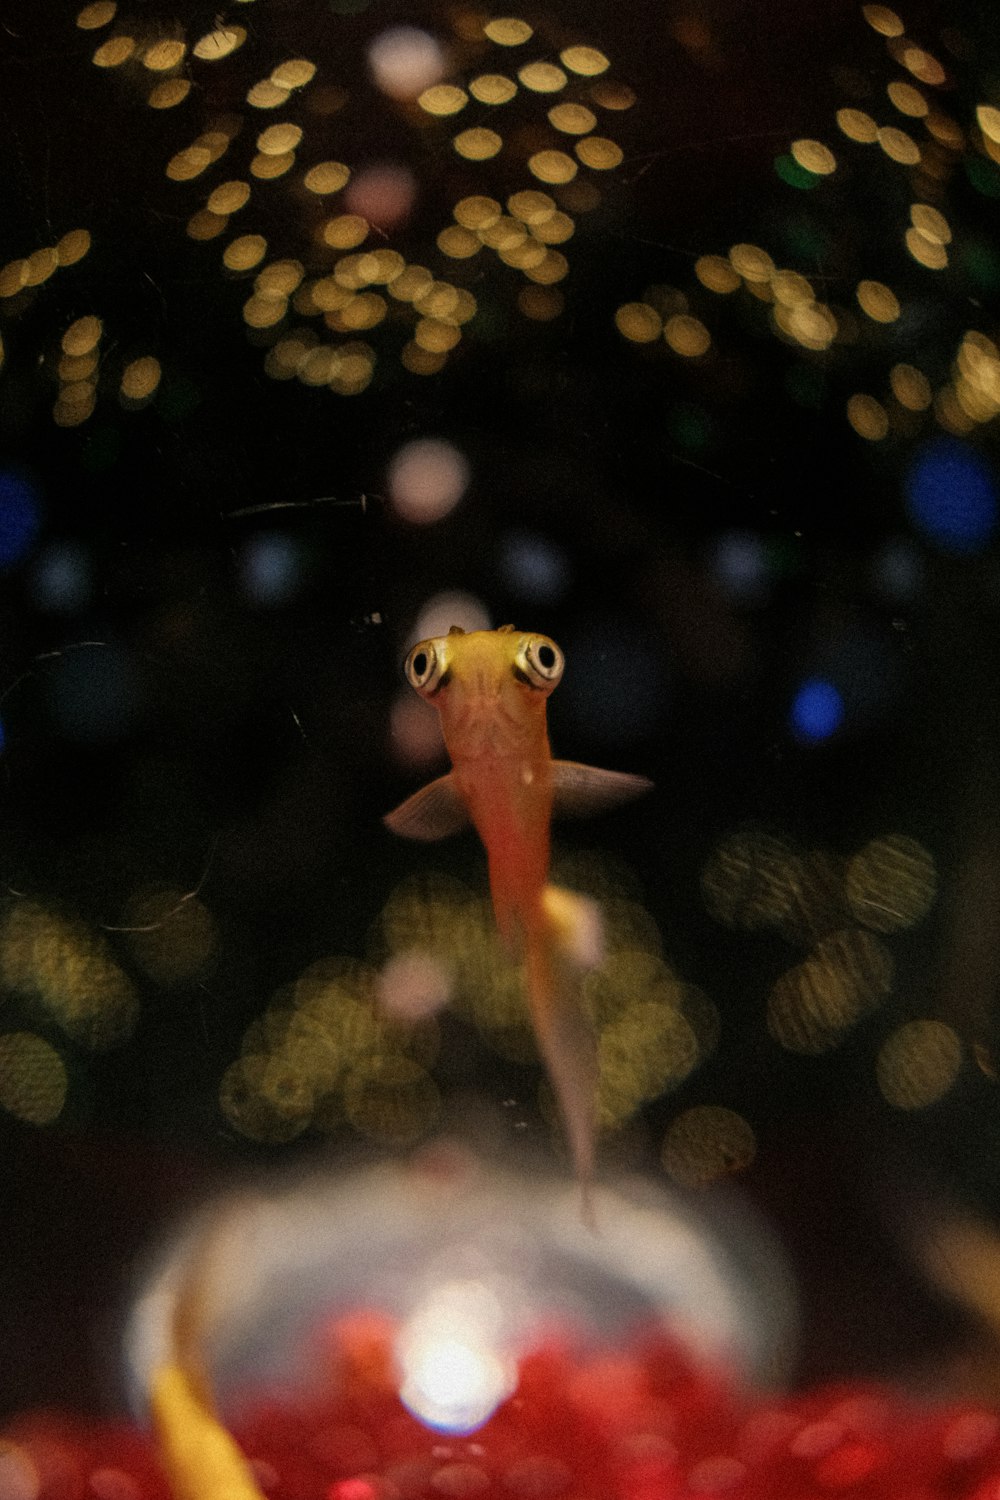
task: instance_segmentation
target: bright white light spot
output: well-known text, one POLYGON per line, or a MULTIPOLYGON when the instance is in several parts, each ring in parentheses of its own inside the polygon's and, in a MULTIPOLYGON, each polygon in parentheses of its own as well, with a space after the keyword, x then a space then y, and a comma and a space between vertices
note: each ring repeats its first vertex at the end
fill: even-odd
POLYGON ((445 55, 439 42, 427 32, 415 27, 403 25, 386 30, 373 39, 368 50, 368 61, 377 86, 390 97, 402 100, 413 100, 427 88, 441 80, 447 71, 445 55))
POLYGON ((403 1326, 396 1342, 396 1356, 402 1371, 401 1399, 411 1412, 425 1424, 454 1433, 468 1433, 481 1426, 516 1388, 516 1360, 501 1347, 502 1313, 497 1297, 479 1281, 450 1282, 432 1293, 403 1326))
POLYGON ((399 226, 407 220, 415 204, 417 195, 417 182, 413 173, 404 166, 392 163, 381 163, 361 170, 352 177, 344 194, 344 207, 351 213, 359 215, 377 228, 385 231, 399 226))
POLYGON ((450 443, 440 439, 420 439, 408 443, 397 452, 389 464, 388 483, 391 501, 398 514, 415 524, 432 524, 449 514, 463 496, 470 480, 470 467, 464 455, 450 443))
POLYGON ((459 591, 451 591, 432 596, 422 608, 405 643, 407 648, 421 640, 447 634, 453 624, 467 632, 491 629, 489 614, 482 603, 472 595, 459 591))
POLYGON ((415 948, 395 955, 387 962, 380 975, 378 988, 380 1008, 393 1018, 412 1023, 434 1015, 447 1004, 451 991, 451 977, 444 965, 430 954, 415 948))

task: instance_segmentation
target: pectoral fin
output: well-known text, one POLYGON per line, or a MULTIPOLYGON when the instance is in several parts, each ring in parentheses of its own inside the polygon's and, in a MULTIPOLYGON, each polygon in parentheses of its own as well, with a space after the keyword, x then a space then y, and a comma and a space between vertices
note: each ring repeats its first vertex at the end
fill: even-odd
POLYGON ((453 835, 467 826, 470 820, 467 809, 456 789, 452 775, 448 773, 423 787, 384 817, 383 822, 391 831, 400 836, 423 841, 433 841, 453 835))
POLYGON ((629 773, 601 769, 570 761, 552 760, 552 772, 555 815, 574 817, 602 812, 618 806, 650 790, 654 784, 645 777, 629 773))

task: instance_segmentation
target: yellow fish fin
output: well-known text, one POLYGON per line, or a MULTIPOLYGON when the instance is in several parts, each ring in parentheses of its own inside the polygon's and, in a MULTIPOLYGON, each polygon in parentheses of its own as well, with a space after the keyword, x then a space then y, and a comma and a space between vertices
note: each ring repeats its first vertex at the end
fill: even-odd
POLYGON ((160 1453, 174 1500, 267 1500, 255 1481, 249 1462, 212 1409, 201 1382, 176 1363, 160 1366, 153 1376, 150 1397, 152 1415, 160 1453))
POLYGON ((393 833, 404 837, 425 841, 433 841, 453 835, 468 826, 470 820, 467 809, 456 788, 450 772, 423 787, 384 817, 383 822, 393 833))
POLYGON ((554 815, 573 817, 599 813, 618 806, 650 790, 653 784, 648 778, 630 773, 601 769, 570 761, 552 760, 553 806, 554 815))
POLYGON ((584 1220, 593 1224, 590 1194, 594 1165, 598 1071, 596 1035, 582 998, 582 972, 600 962, 603 944, 599 911, 594 903, 560 887, 547 886, 541 899, 542 919, 526 942, 526 972, 534 1029, 559 1108, 582 1193, 584 1220))

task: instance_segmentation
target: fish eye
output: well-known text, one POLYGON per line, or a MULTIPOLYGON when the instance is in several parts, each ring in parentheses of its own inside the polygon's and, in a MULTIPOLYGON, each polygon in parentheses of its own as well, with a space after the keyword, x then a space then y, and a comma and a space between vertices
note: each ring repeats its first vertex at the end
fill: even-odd
POLYGON ((550 688, 555 686, 563 675, 564 659, 561 651, 549 638, 539 637, 527 637, 517 654, 517 666, 532 686, 539 688, 550 688))
POLYGON ((433 641, 424 641, 415 646, 408 655, 404 668, 407 679, 417 692, 426 693, 432 691, 440 684, 442 660, 440 654, 433 641))

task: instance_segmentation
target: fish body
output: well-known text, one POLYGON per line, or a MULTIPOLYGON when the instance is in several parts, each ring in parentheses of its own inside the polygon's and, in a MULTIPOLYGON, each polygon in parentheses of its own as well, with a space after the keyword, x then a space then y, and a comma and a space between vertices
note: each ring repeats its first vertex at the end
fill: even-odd
POLYGON ((579 980, 581 937, 588 924, 587 902, 548 884, 552 816, 559 812, 574 814, 605 809, 647 790, 651 784, 644 778, 553 759, 545 720, 547 699, 563 675, 563 652, 547 637, 506 628, 466 633, 454 626, 448 635, 421 642, 410 651, 405 670, 411 685, 438 710, 452 771, 413 795, 385 819, 388 828, 404 836, 436 840, 472 822, 486 850, 492 901, 499 929, 513 950, 523 956, 533 1025, 558 1101, 578 1175, 585 1186, 592 1173, 595 1124, 596 1047, 581 1001, 579 980))

